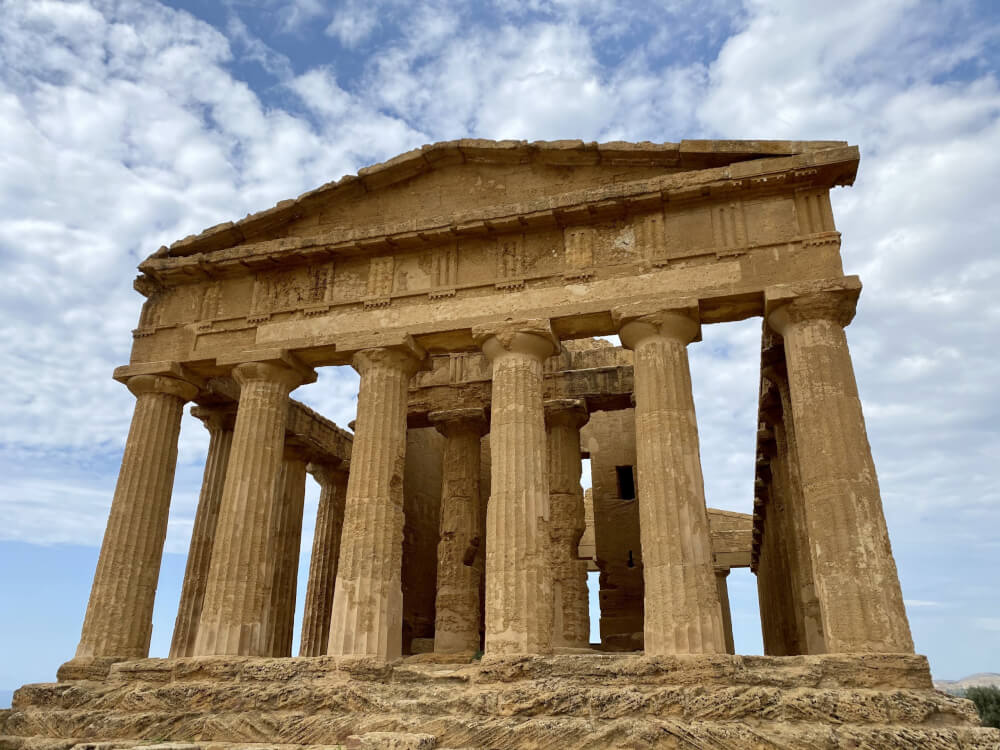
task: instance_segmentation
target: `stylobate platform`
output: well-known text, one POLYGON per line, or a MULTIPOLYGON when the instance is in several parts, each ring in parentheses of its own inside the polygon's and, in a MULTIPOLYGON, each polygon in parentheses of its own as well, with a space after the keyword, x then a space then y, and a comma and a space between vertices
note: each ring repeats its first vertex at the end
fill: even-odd
POLYGON ((60 682, 25 686, 15 693, 13 709, 0 715, 0 749, 121 748, 165 744, 175 748, 223 748, 261 745, 420 748, 930 748, 1000 748, 1000 732, 980 727, 973 703, 933 690, 926 658, 912 655, 738 656, 648 657, 636 654, 596 653, 486 659, 467 663, 439 663, 431 656, 413 657, 387 665, 363 659, 324 657, 285 659, 233 658, 148 659, 110 664, 97 660, 71 662, 60 671, 60 682))

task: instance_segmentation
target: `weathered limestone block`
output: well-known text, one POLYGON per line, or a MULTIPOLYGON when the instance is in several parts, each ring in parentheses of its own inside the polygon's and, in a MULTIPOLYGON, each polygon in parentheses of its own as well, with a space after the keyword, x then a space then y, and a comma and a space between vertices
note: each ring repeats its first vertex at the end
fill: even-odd
POLYGON ((306 476, 306 461, 302 451, 286 444, 283 461, 276 487, 275 505, 272 510, 271 548, 269 554, 272 560, 272 581, 266 629, 269 644, 268 654, 275 657, 291 656, 294 627, 294 617, 300 549, 306 476))
POLYGON ((210 434, 210 438, 199 501, 196 513, 170 652, 172 658, 194 655, 195 642, 207 584, 221 501, 232 442, 237 408, 233 403, 210 407, 199 406, 192 408, 191 413, 203 422, 210 434))
POLYGON ((344 511, 349 470, 349 464, 310 463, 306 469, 316 478, 321 487, 314 534, 300 643, 300 656, 325 656, 327 648, 344 517, 344 511))
POLYGON ((246 659, 141 660, 116 664, 105 679, 23 686, 15 695, 11 712, 0 713, 0 747, 21 750, 113 749, 143 747, 160 737, 210 750, 233 750, 252 747, 316 750, 372 739, 375 747, 502 748, 668 748, 675 750, 767 748, 996 749, 1000 731, 980 727, 972 702, 932 690, 927 660, 908 654, 759 657, 721 655, 658 657, 590 654, 582 655, 491 657, 469 664, 442 664, 416 657, 390 666, 326 657, 311 659, 246 659))
POLYGON ((557 647, 588 648, 590 635, 589 596, 587 585, 587 561, 579 559, 579 545, 586 527, 583 490, 580 481, 582 468, 580 428, 590 419, 584 403, 576 398, 545 402, 550 493, 550 552, 553 575, 553 625, 552 646, 557 647))
POLYGON ((801 608, 803 653, 820 654, 826 651, 820 607, 816 594, 808 530, 799 469, 799 462, 795 436, 794 418, 788 384, 783 344, 775 344, 762 351, 762 375, 773 383, 778 393, 778 401, 770 414, 777 455, 781 456, 785 479, 789 522, 789 541, 796 564, 798 601, 801 608))
POLYGON ((643 556, 644 596, 644 648, 647 654, 697 653, 725 653, 722 618, 714 573, 709 526, 700 461, 697 428, 686 346, 701 333, 696 303, 682 302, 673 308, 657 312, 633 308, 617 308, 614 314, 623 344, 635 353, 635 408, 640 529, 643 556))
POLYGON ((484 541, 481 535, 480 471, 481 439, 489 427, 482 409, 461 409, 430 413, 430 420, 446 439, 442 462, 442 487, 437 567, 437 589, 435 613, 434 651, 438 653, 461 653, 478 651, 480 647, 480 584, 484 566, 484 541))
POLYGON ((276 489, 283 458, 289 394, 295 387, 316 376, 289 359, 238 364, 233 370, 233 376, 242 388, 214 545, 208 583, 195 648, 195 655, 267 655, 270 647, 266 625, 275 563, 269 554, 272 549, 272 514, 276 498, 276 489))
POLYGON ((426 355, 419 347, 409 346, 364 350, 355 355, 353 364, 361 376, 356 429, 352 451, 352 468, 348 481, 344 523, 327 652, 332 655, 368 656, 391 661, 401 655, 402 618, 403 608, 401 581, 403 522, 403 476, 406 442, 406 407, 409 381, 426 355))
POLYGON ((177 445, 184 402, 196 396, 197 386, 179 379, 160 375, 138 375, 128 379, 127 386, 137 399, 76 656, 80 658, 112 656, 131 658, 147 656, 152 627, 152 614, 166 532, 177 454, 177 445))
POLYGON ((767 321, 783 337, 803 499, 812 555, 813 573, 828 652, 912 652, 913 646, 883 512, 879 489, 844 328, 853 317, 861 284, 853 277, 830 282, 772 287, 766 291, 767 321))
POLYGON ((543 401, 543 361, 559 349, 548 321, 536 320, 473 328, 473 336, 491 362, 493 370, 492 408, 490 430, 491 458, 491 495, 487 511, 486 566, 486 622, 485 649, 488 654, 537 654, 551 651, 552 577, 548 551, 549 493, 543 401))

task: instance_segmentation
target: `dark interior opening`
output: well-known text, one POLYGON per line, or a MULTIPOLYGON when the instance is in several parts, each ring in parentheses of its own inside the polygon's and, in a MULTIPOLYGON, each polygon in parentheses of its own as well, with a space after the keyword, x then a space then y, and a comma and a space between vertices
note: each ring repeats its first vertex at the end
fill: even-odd
POLYGON ((636 496, 634 477, 634 467, 629 465, 627 466, 617 466, 616 468, 618 487, 618 497, 624 500, 634 500, 636 496))

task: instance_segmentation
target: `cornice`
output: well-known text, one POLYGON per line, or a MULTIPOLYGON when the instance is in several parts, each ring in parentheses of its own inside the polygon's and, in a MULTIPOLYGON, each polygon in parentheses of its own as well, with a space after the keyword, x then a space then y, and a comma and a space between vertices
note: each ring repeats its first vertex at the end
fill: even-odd
POLYGON ((604 165, 617 167, 628 166, 661 166, 686 170, 704 169, 762 157, 787 156, 807 152, 847 146, 845 141, 738 141, 683 140, 679 143, 624 142, 588 143, 579 140, 535 141, 464 139, 425 145, 378 164, 360 169, 357 175, 348 175, 291 199, 281 201, 271 208, 251 214, 238 221, 219 224, 159 249, 152 257, 175 257, 209 252, 260 239, 264 235, 302 216, 318 201, 328 199, 339 191, 356 190, 372 191, 440 167, 464 163, 516 164, 533 162, 556 166, 604 165))

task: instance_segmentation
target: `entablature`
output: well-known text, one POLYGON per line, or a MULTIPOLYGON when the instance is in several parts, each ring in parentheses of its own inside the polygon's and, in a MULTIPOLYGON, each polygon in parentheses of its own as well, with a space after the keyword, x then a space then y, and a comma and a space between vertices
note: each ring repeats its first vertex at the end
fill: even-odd
POLYGON ((657 303, 677 295, 698 300, 701 323, 738 320, 764 312, 763 289, 774 285, 843 276, 840 245, 829 202, 829 187, 852 181, 859 161, 856 147, 834 145, 791 155, 737 161, 720 166, 533 198, 518 204, 487 207, 475 214, 450 216, 437 225, 400 225, 391 232, 361 220, 357 229, 341 228, 329 236, 287 237, 186 255, 158 254, 144 262, 136 287, 148 296, 133 338, 132 364, 174 359, 204 378, 226 374, 225 362, 263 350, 285 349, 309 367, 348 364, 356 351, 411 340, 431 354, 477 351, 471 329, 506 317, 547 319, 561 340, 618 333, 610 311, 623 300, 657 303))

